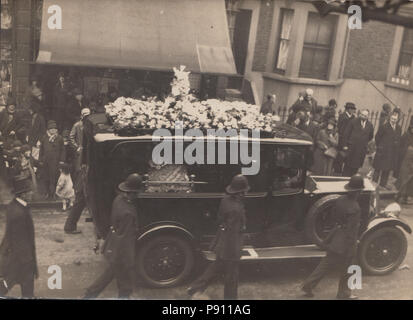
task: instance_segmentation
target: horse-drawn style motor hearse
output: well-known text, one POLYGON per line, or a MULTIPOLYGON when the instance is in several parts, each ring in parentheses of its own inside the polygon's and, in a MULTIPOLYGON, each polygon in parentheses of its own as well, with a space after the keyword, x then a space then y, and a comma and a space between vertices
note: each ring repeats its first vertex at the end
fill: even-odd
MULTIPOLYGON (((280 124, 278 130, 284 134, 271 137, 263 137, 256 141, 246 138, 248 143, 260 143, 260 169, 257 175, 247 176, 251 187, 245 198, 247 213, 246 245, 243 251, 242 261, 319 257, 323 256, 322 241, 335 222, 331 220, 331 212, 335 200, 341 195, 346 193, 344 186, 350 179, 343 177, 330 177, 312 176, 307 174, 311 161, 312 140, 306 133, 287 125, 280 124)), ((153 181, 147 178, 144 191, 136 198, 139 226, 137 242, 137 272, 147 285, 155 287, 173 286, 183 282, 192 272, 199 256, 209 259, 214 259, 213 253, 208 251, 209 245, 215 234, 217 226, 216 216, 219 203, 224 195, 224 187, 230 183, 233 176, 241 172, 241 165, 227 164, 181 164, 189 179, 182 181, 153 181), (154 188, 153 185, 179 185, 179 188, 154 188)), ((97 114, 89 117, 88 121, 93 130, 89 130, 87 155, 88 177, 87 181, 88 205, 100 234, 104 236, 108 230, 111 205, 116 193, 116 186, 133 171, 145 175, 151 170, 150 163, 153 148, 156 144, 151 135, 129 136, 120 136, 113 133, 105 122, 105 116, 97 114)), ((381 209, 378 195, 372 182, 365 178, 365 188, 359 199, 362 215, 362 221, 358 251, 358 262, 367 273, 378 275, 387 274, 396 269, 404 259, 407 249, 407 240, 404 232, 411 233, 411 228, 399 217, 401 209, 397 202, 381 209)), ((173 142, 180 137, 171 136, 173 142)))

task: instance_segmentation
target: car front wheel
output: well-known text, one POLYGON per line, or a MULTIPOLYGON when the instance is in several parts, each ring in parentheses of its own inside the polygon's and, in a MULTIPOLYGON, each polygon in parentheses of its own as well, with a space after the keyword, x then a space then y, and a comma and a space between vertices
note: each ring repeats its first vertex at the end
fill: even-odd
POLYGON ((183 237, 164 235, 154 236, 144 242, 142 245, 138 246, 137 259, 137 268, 138 274, 147 286, 160 288, 163 287, 171 287, 180 284, 186 280, 192 271, 194 266, 194 252, 189 242, 183 237))
POLYGON ((407 240, 405 235, 398 227, 384 227, 372 231, 363 238, 359 247, 358 254, 360 264, 364 271, 373 275, 384 275, 392 272, 399 267, 399 266, 403 261, 406 255, 407 249, 407 240))

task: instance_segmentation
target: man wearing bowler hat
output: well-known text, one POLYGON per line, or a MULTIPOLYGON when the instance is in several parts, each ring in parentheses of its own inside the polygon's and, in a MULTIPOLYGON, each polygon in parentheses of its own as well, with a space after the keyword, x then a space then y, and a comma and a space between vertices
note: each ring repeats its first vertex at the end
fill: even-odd
POLYGON ((188 288, 187 293, 191 296, 198 292, 202 292, 206 289, 208 285, 220 272, 224 273, 225 282, 224 287, 224 300, 235 300, 238 296, 238 284, 239 264, 243 243, 243 231, 245 230, 246 222, 245 210, 243 200, 245 194, 249 189, 248 179, 244 176, 239 174, 233 177, 231 184, 226 189, 226 195, 221 201, 218 212, 218 221, 219 225, 217 234, 211 246, 216 255, 216 260, 210 264, 201 277, 197 280, 188 288))
POLYGON ((111 227, 102 249, 107 262, 107 267, 103 273, 86 291, 84 298, 88 299, 97 297, 115 277, 118 287, 119 298, 129 298, 133 291, 134 283, 135 247, 138 225, 136 208, 133 202, 137 195, 142 189, 142 179, 139 174, 134 173, 129 175, 125 181, 119 184, 118 188, 120 192, 115 198, 113 202, 111 216, 111 227))
POLYGON ((37 262, 36 257, 34 227, 33 222, 28 204, 31 189, 27 179, 14 179, 14 191, 15 197, 8 205, 6 211, 6 229, 4 237, 0 245, 0 297, 6 295, 16 284, 20 285, 22 298, 34 298, 34 281, 38 276, 37 262))
POLYGON ((46 189, 47 197, 50 199, 54 197, 55 192, 58 178, 58 174, 59 164, 63 164, 65 161, 65 151, 63 138, 58 134, 57 123, 53 120, 49 120, 47 123, 47 129, 46 134, 42 137, 40 146, 39 155, 39 163, 42 168, 42 174, 44 185, 46 189))
POLYGON ((361 210, 357 200, 361 192, 364 188, 364 179, 358 174, 351 177, 349 183, 344 186, 349 192, 336 200, 335 207, 332 212, 334 221, 336 221, 336 225, 324 241, 327 250, 327 254, 310 276, 306 279, 302 288, 306 297, 313 297, 312 291, 326 274, 336 267, 340 272, 340 278, 337 295, 337 299, 357 299, 357 296, 353 295, 348 285, 348 280, 351 274, 348 273, 348 268, 352 263, 356 254, 360 226, 361 210))
POLYGON ((22 122, 21 116, 16 113, 16 100, 12 97, 8 97, 6 104, 6 109, 0 113, 0 137, 5 141, 14 141, 16 138, 24 142, 25 134, 25 129, 24 122, 22 122))

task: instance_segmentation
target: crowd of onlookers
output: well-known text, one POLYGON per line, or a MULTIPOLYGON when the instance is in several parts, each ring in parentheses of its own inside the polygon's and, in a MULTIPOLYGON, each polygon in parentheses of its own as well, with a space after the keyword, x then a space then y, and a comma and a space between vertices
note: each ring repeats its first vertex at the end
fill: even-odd
POLYGON ((48 106, 45 101, 43 91, 39 85, 37 79, 33 79, 24 96, 24 109, 16 110, 16 102, 14 98, 8 97, 5 109, 0 112, 0 175, 11 186, 17 183, 23 183, 30 184, 33 198, 37 200, 51 200, 62 199, 65 207, 73 204, 75 182, 80 172, 83 134, 83 124, 82 120, 92 112, 102 112, 104 104, 117 98, 116 90, 109 90, 108 94, 97 98, 92 101, 86 101, 80 88, 67 79, 63 73, 59 73, 57 81, 53 91, 52 104, 48 106))
MULTIPOLYGON (((396 180, 396 186, 399 190, 398 197, 407 202, 408 196, 413 196, 413 164, 412 160, 413 144, 413 116, 407 129, 403 134, 400 124, 404 115, 399 107, 392 108, 388 103, 384 104, 379 119, 378 130, 374 136, 374 126, 369 119, 369 109, 363 109, 357 110, 355 103, 347 102, 342 113, 337 112, 337 103, 335 99, 331 99, 325 107, 319 105, 313 95, 313 90, 307 88, 306 91, 299 94, 297 101, 289 108, 287 123, 301 129, 311 136, 314 142, 313 149, 313 159, 311 169, 312 175, 322 175, 351 176, 358 172, 365 165, 366 156, 371 168, 367 175, 378 184, 380 189, 391 189, 389 182, 390 173, 396 180)), ((262 113, 274 112, 275 95, 268 95, 261 109, 262 113)))

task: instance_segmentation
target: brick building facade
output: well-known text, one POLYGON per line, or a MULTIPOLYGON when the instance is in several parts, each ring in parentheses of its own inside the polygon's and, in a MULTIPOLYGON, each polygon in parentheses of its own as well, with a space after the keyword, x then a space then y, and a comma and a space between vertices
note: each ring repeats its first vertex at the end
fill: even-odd
MULTIPOLYGON (((322 19, 313 5, 308 1, 282 0, 239 0, 238 11, 248 10, 252 13, 245 78, 251 82, 256 103, 262 103, 264 96, 274 92, 277 96, 277 107, 290 107, 298 97, 298 93, 306 88, 312 88, 320 105, 326 105, 329 99, 336 98, 340 108, 348 101, 353 101, 360 108, 367 108, 371 110, 380 110, 383 103, 388 102, 382 93, 396 105, 400 106, 406 115, 413 106, 413 30, 375 21, 364 22, 361 29, 349 29, 347 15, 331 14, 322 19)), ((413 4, 402 8, 400 14, 413 16, 413 4)))

